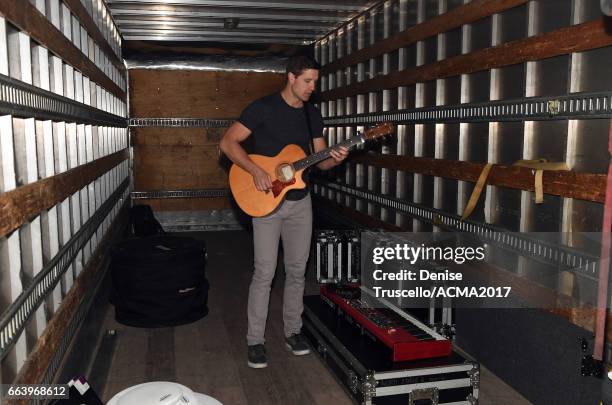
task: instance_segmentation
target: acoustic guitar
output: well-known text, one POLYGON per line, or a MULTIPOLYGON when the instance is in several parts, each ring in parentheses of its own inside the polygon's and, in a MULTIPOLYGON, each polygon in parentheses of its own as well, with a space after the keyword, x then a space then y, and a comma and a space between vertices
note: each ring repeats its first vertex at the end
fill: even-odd
POLYGON ((231 191, 237 203, 244 212, 253 217, 261 217, 269 214, 275 210, 283 200, 287 192, 293 189, 301 189, 306 186, 302 178, 304 170, 330 157, 330 150, 343 146, 349 149, 370 140, 384 136, 394 131, 394 126, 389 123, 385 123, 366 130, 363 134, 359 133, 355 136, 321 151, 307 156, 299 146, 292 144, 286 146, 280 153, 273 157, 251 154, 249 155, 250 159, 270 175, 272 182, 272 188, 266 191, 257 190, 251 174, 236 164, 232 165, 229 174, 229 183, 231 191))

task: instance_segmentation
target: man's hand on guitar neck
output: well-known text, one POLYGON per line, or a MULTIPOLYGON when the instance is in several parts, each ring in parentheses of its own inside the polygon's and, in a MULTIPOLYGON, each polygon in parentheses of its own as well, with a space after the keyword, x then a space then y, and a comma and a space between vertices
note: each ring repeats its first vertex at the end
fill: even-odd
POLYGON ((349 152, 347 148, 342 146, 337 149, 333 148, 330 150, 330 154, 336 164, 337 165, 341 163, 347 157, 349 152))
MULTIPOLYGON (((317 167, 322 170, 328 170, 338 165, 344 161, 348 155, 349 152, 347 148, 342 146, 338 147, 330 148, 330 158, 323 161, 317 164, 317 167)), ((313 142, 314 144, 315 152, 318 152, 322 150, 327 148, 324 138, 315 138, 313 142)))
POLYGON ((253 177, 253 181, 258 191, 266 191, 272 188, 272 181, 270 175, 257 165, 254 165, 253 169, 250 172, 253 177))

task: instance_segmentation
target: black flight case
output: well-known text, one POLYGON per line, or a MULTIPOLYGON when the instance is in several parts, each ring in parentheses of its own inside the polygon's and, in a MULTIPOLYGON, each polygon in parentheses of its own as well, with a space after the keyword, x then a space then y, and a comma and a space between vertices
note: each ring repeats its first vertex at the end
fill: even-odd
POLYGON ((454 351, 450 356, 425 360, 398 362, 391 361, 390 349, 341 317, 319 296, 306 296, 304 300, 303 331, 313 347, 323 361, 357 403, 367 405, 415 405, 419 404, 472 405, 478 403, 479 380, 479 367, 477 363, 469 361, 454 351))

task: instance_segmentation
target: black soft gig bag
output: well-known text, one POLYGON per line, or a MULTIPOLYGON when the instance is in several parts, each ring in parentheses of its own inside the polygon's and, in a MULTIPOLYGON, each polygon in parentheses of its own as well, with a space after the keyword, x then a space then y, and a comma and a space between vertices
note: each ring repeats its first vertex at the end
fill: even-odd
POLYGON ((143 237, 161 234, 165 233, 164 229, 155 217, 151 207, 148 205, 136 205, 131 207, 129 212, 130 224, 130 231, 137 237, 143 237))
POLYGON ((189 238, 162 235, 124 240, 112 248, 111 265, 113 290, 111 296, 111 301, 115 306, 116 321, 127 325, 141 327, 156 327, 173 326, 193 322, 208 314, 207 300, 209 285, 205 275, 205 260, 206 256, 204 242, 189 238))

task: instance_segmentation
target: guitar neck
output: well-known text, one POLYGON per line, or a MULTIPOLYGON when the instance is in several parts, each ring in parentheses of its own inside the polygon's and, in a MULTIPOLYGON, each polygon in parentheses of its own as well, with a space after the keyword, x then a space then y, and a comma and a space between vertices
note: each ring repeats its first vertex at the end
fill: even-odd
POLYGON ((302 170, 314 165, 331 157, 330 151, 339 147, 343 146, 350 150, 352 148, 360 144, 365 142, 361 135, 357 135, 340 143, 336 144, 331 147, 325 149, 316 153, 310 155, 302 159, 297 161, 293 164, 296 171, 302 170))

